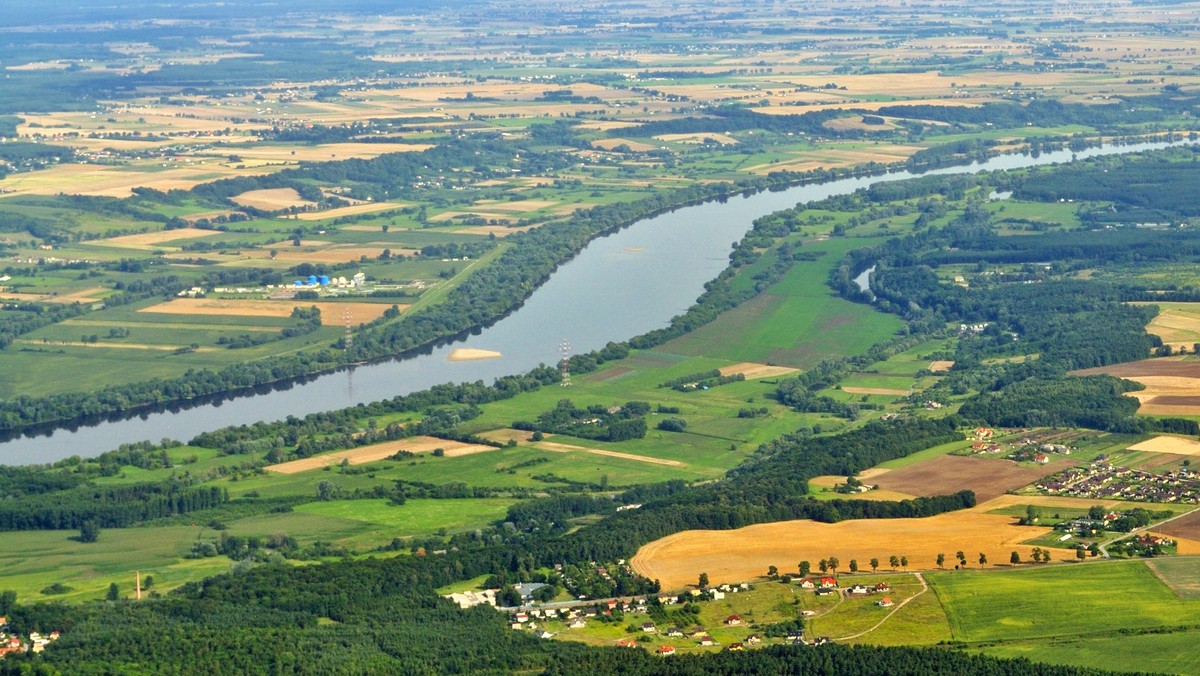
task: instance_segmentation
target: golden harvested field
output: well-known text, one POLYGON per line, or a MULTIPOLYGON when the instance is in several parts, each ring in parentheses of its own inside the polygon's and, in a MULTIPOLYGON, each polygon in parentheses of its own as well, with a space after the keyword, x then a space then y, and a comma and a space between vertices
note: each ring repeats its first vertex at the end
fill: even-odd
MULTIPOLYGON (((49 345, 88 348, 105 348, 162 351, 173 351, 185 346, 180 344, 174 344, 170 345, 164 344, 101 342, 94 343, 77 341, 53 341, 49 343, 44 343, 39 340, 20 339, 14 342, 22 344, 45 346, 49 345)), ((211 352, 217 349, 212 347, 193 348, 197 352, 211 352)))
POLYGON ((903 161, 920 149, 919 147, 893 144, 881 144, 868 149, 857 149, 829 147, 795 153, 796 159, 752 166, 747 168, 750 173, 765 174, 775 171, 784 170, 803 171, 817 168, 842 167, 868 162, 893 163, 903 161))
MULTIPOLYGON (((1176 541, 1176 548, 1177 554, 1187 556, 1193 556, 1200 555, 1200 540, 1187 538, 1176 536, 1172 536, 1176 541)), ((1154 535, 1170 535, 1169 533, 1154 531, 1149 532, 1154 535)), ((1197 533, 1197 537, 1200 537, 1200 533, 1197 533)))
POLYGON ((1142 402, 1138 412, 1142 414, 1157 415, 1175 414, 1180 415, 1192 415, 1200 413, 1200 379, 1178 376, 1127 376, 1127 378, 1139 382, 1147 387, 1143 390, 1126 394, 1142 402))
POLYGON ((605 150, 612 150, 623 145, 635 152, 646 152, 656 150, 657 146, 621 138, 613 138, 609 139, 602 139, 593 141, 591 146, 605 150))
POLYGON ((852 117, 839 118, 827 121, 823 126, 829 129, 837 131, 859 130, 864 131, 876 131, 889 130, 897 128, 894 123, 885 120, 885 124, 879 124, 875 125, 864 123, 860 116, 852 117))
POLYGON ((154 245, 179 240, 213 236, 221 233, 216 231, 194 228, 181 228, 179 229, 158 231, 138 234, 113 237, 92 242, 94 244, 124 248, 149 249, 155 248, 154 245))
MULTIPOLYGON (((875 557, 886 561, 892 555, 909 557, 909 569, 935 569, 937 553, 944 553, 952 565, 955 551, 965 551, 973 568, 979 553, 984 553, 993 564, 1007 561, 1015 549, 1028 561, 1033 547, 1019 543, 1050 533, 1050 528, 1019 526, 1015 517, 985 513, 994 507, 986 503, 973 508, 925 518, 852 520, 831 524, 808 521, 789 521, 756 525, 729 531, 686 531, 674 534, 643 546, 630 562, 635 571, 647 577, 661 580, 665 589, 677 589, 694 583, 699 572, 707 572, 711 580, 718 583, 748 581, 764 575, 770 565, 791 569, 801 560, 815 561, 836 555, 845 565, 851 558, 863 562, 875 557)), ((1074 554, 1064 549, 1053 549, 1056 558, 1065 559, 1074 554)))
POLYGON ((1184 347, 1190 349, 1195 343, 1200 342, 1200 304, 1196 304, 1195 309, 1190 308, 1174 307, 1162 310, 1150 323, 1147 327, 1148 332, 1161 338, 1165 344, 1169 344, 1175 347, 1184 347))
POLYGON ((528 199, 506 202, 501 202, 494 200, 480 200, 473 205, 473 208, 491 209, 497 211, 522 213, 557 206, 558 202, 546 200, 528 199))
POLYGON ((586 120, 577 125, 578 129, 592 131, 610 131, 616 129, 635 127, 639 126, 639 123, 630 121, 600 120, 586 120))
MULTIPOLYGON (((855 74, 838 77, 838 84, 847 87, 843 95, 852 96, 863 94, 889 94, 907 98, 925 96, 933 98, 939 105, 962 99, 945 100, 955 91, 950 87, 952 82, 963 83, 963 78, 952 73, 944 74, 936 70, 918 73, 883 73, 855 74)), ((977 71, 970 74, 970 84, 977 88, 982 85, 1005 89, 1012 85, 1013 73, 977 71)), ((1021 73, 1021 82, 1027 86, 1052 86, 1063 82, 1065 76, 1057 73, 1021 73)), ((915 103, 909 100, 904 103, 915 103)))
POLYGON ((248 191, 231 198, 233 202, 245 206, 270 211, 282 210, 292 207, 300 207, 311 206, 316 204, 302 198, 297 191, 291 188, 274 188, 248 191))
POLYGON ((1128 447, 1132 450, 1191 456, 1200 456, 1200 441, 1190 438, 1164 435, 1153 438, 1128 447))
POLYGON ((426 436, 418 436, 405 439, 386 442, 267 466, 265 470, 283 474, 293 474, 339 464, 346 459, 351 466, 384 460, 402 450, 417 454, 429 453, 438 448, 443 448, 446 457, 456 457, 495 450, 492 446, 472 444, 426 436))
MULTIPOLYGON (((388 248, 395 255, 412 255, 418 251, 409 249, 397 249, 386 246, 333 246, 315 250, 280 245, 276 250, 275 260, 291 262, 344 263, 359 261, 364 255, 369 259, 376 259, 388 248)), ((271 259, 270 250, 264 249, 247 249, 240 251, 239 258, 263 259, 271 259)))
POLYGON ((864 387, 842 386, 842 391, 851 394, 883 395, 892 396, 907 396, 911 390, 905 389, 883 388, 864 387))
MULTIPOLYGON (((310 221, 321 220, 402 208, 408 205, 402 203, 382 202, 367 202, 358 204, 321 211, 303 212, 296 215, 299 220, 310 221)), ((362 226, 366 229, 376 230, 379 226, 362 226)))
MULTIPOLYGON (((345 311, 350 311, 351 322, 355 324, 369 322, 379 318, 391 305, 383 303, 343 302, 312 302, 284 300, 186 298, 177 298, 166 302, 140 309, 138 313, 157 313, 218 316, 230 315, 258 317, 290 317, 294 307, 318 307, 321 312, 323 325, 342 325, 345 311)), ((407 309, 409 305, 398 305, 401 310, 407 309)))
MULTIPOLYGON (((529 431, 518 430, 510 428, 502 428, 480 433, 476 436, 492 441, 503 443, 514 440, 520 443, 525 443, 531 440, 533 432, 529 431)), ((554 435, 545 435, 547 437, 554 435)))
POLYGON ((501 213, 493 211, 489 212, 471 210, 469 211, 448 211, 432 216, 428 220, 432 222, 446 222, 451 221, 456 218, 469 218, 473 217, 484 218, 490 220, 494 220, 500 223, 507 223, 512 216, 512 214, 501 213))
POLYGON ((531 225, 515 227, 511 227, 496 225, 487 225, 485 226, 475 226, 454 230, 453 232, 457 234, 465 234, 487 236, 494 234, 497 238, 509 236, 509 235, 530 230, 538 226, 531 225))
POLYGON ((3 294, 3 287, 0 287, 0 299, 68 304, 77 302, 84 303, 90 303, 100 300, 100 295, 107 290, 103 288, 91 288, 67 294, 39 294, 12 292, 3 294))
POLYGON ((708 133, 682 133, 678 134, 664 134, 653 137, 661 141, 699 144, 707 142, 717 143, 723 145, 737 145, 739 142, 732 137, 724 134, 708 133))
POLYGON ((787 367, 747 362, 719 368, 719 371, 722 376, 727 376, 740 373, 744 375, 747 380, 778 376, 797 372, 798 369, 787 367))
POLYGON ((205 164, 198 163, 180 163, 171 168, 162 169, 156 164, 141 168, 136 164, 129 166, 112 166, 69 164, 60 164, 42 170, 12 174, 0 181, 3 196, 26 195, 54 195, 67 191, 72 194, 122 198, 130 196, 134 187, 148 187, 163 191, 178 189, 189 189, 197 184, 234 176, 263 175, 277 170, 269 167, 238 170, 212 162, 205 164))
MULTIPOLYGON (((376 224, 366 225, 368 224, 352 224, 340 226, 338 229, 342 231, 361 232, 382 232, 380 225, 376 224)), ((411 230, 410 228, 393 228, 390 232, 399 232, 411 230)))
POLYGON ((1142 414, 1159 415, 1200 415, 1200 361, 1191 356, 1150 359, 1076 371, 1077 376, 1104 373, 1139 382, 1147 387, 1143 390, 1126 394, 1142 402, 1138 412, 1142 414))
POLYGON ((686 466, 685 463, 677 461, 606 450, 590 448, 580 446, 543 441, 536 444, 537 448, 558 452, 583 452, 592 454, 660 465, 679 467, 686 466))
MULTIPOLYGON (((853 102, 813 105, 798 105, 776 106, 754 109, 761 114, 788 115, 799 115, 807 112, 836 109, 848 109, 873 111, 885 107, 897 105, 895 101, 861 101, 853 102)), ((943 99, 931 97, 927 98, 907 100, 902 101, 906 105, 932 105, 954 107, 975 107, 992 100, 991 96, 966 99, 943 99)))
POLYGON ((948 360, 940 360, 931 362, 928 368, 930 371, 936 373, 949 371, 954 366, 955 362, 948 360))
POLYGON ((423 151, 434 146, 427 144, 392 143, 337 143, 309 146, 305 145, 283 146, 253 146, 229 148, 222 148, 219 157, 224 157, 232 153, 247 161, 253 160, 277 162, 321 161, 352 159, 370 159, 381 155, 390 153, 423 151))
POLYGON ((241 213, 230 209, 223 210, 217 210, 195 213, 181 216, 182 219, 188 222, 193 223, 201 219, 212 219, 223 216, 229 216, 235 213, 241 213))
POLYGON ((70 66, 70 62, 56 60, 56 61, 31 62, 23 64, 4 67, 6 70, 17 71, 57 70, 62 69, 66 69, 70 66))

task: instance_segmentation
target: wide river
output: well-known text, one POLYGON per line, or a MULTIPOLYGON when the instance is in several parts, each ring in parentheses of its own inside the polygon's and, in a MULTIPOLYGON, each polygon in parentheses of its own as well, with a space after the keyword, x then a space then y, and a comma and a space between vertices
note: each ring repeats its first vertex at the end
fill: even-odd
MULTIPOLYGON (((94 456, 128 442, 168 437, 186 441, 198 433, 223 427, 335 409, 409 393, 447 382, 491 381, 498 376, 525 372, 540 364, 557 364, 564 338, 578 354, 666 326, 672 317, 685 311, 703 291, 703 285, 727 266, 731 245, 742 237, 756 218, 810 201, 848 193, 879 182, 904 180, 918 176, 905 170, 880 175, 836 180, 706 202, 644 219, 618 232, 593 241, 573 259, 560 267, 521 307, 493 325, 465 339, 407 359, 378 362, 327 374, 291 386, 180 409, 150 412, 125 419, 0 442, 0 464, 26 464, 50 462, 75 455, 94 456), (449 362, 450 351, 463 347, 501 352, 499 359, 449 362)), ((999 156, 986 161, 934 170, 927 174, 960 174, 1059 163, 1096 156, 1165 148, 1169 143, 1142 143, 1040 153, 1038 157, 1016 154, 999 156)))

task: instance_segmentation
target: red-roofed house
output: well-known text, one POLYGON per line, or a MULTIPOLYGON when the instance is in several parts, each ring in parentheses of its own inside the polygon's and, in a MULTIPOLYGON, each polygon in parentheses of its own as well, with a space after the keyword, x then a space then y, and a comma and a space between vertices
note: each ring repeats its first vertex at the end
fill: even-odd
POLYGON ((822 577, 820 581, 820 586, 828 588, 835 587, 838 585, 836 578, 830 577, 822 577))
POLYGON ((742 618, 735 614, 727 617, 724 624, 731 626, 739 626, 742 622, 742 618))
POLYGON ((670 645, 662 645, 656 650, 657 654, 662 655, 671 655, 675 654, 676 650, 674 646, 670 645))
POLYGON ((816 583, 810 578, 804 578, 799 584, 802 588, 807 589, 813 589, 816 587, 816 583))
POLYGON ((879 606, 884 607, 892 607, 894 604, 893 600, 889 597, 884 597, 877 602, 879 606))
POLYGON ((637 642, 635 639, 627 638, 617 639, 616 646, 618 647, 629 648, 633 648, 637 647, 637 642))
POLYGON ((882 582, 875 585, 874 590, 877 592, 884 592, 890 590, 890 585, 886 583, 882 582))

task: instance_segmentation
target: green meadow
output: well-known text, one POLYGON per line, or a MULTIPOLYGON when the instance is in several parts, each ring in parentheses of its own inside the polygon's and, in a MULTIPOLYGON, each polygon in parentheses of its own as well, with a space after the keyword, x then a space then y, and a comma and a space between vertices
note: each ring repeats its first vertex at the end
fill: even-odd
POLYGON ((827 357, 864 352, 873 345, 891 337, 904 325, 897 316, 879 312, 867 305, 852 303, 836 295, 826 284, 830 272, 849 250, 877 243, 874 239, 833 238, 805 245, 801 250, 825 252, 818 260, 799 262, 778 282, 756 297, 721 316, 711 323, 666 344, 660 349, 684 355, 717 357, 738 361, 749 361, 807 369, 827 357))
POLYGON ((928 579, 946 611, 954 640, 968 643, 1028 639, 1041 639, 1100 632, 1200 624, 1200 602, 1181 599, 1149 569, 1142 560, 1123 562, 1104 562, 1063 565, 998 572, 931 573, 928 579))
POLYGON ((1025 658, 1038 662, 1076 666, 1107 671, 1125 671, 1146 673, 1191 674, 1200 672, 1200 654, 1195 648, 1200 639, 1200 630, 1181 630, 1164 633, 1137 634, 1088 638, 1062 638, 1044 641, 1016 641, 983 648, 979 652, 996 657, 1025 658))

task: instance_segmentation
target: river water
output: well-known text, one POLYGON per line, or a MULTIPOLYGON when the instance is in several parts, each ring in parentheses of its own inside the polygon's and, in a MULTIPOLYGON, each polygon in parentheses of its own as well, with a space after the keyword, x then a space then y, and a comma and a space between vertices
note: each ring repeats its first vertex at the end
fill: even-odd
MULTIPOLYGON (((541 364, 557 364, 564 339, 575 353, 587 352, 667 325, 672 317, 685 311, 703 291, 703 285, 727 266, 731 245, 742 237, 756 218, 802 203, 851 192, 878 182, 911 179, 918 174, 899 171, 867 177, 849 178, 711 201, 643 219, 620 231, 592 241, 581 253, 558 269, 520 308, 501 320, 467 338, 406 359, 379 362, 319 376, 302 383, 193 407, 150 412, 124 419, 32 436, 23 436, 0 443, 0 464, 14 465, 50 462, 72 456, 94 456, 128 442, 168 437, 185 441, 199 433, 230 425, 304 415, 407 394, 447 382, 491 381, 498 376, 525 372, 541 364), (499 359, 449 362, 448 354, 460 346, 501 352, 499 359)), ((1043 152, 1037 157, 1017 154, 1000 156, 981 162, 932 170, 925 174, 962 174, 1065 162, 1094 156, 1136 152, 1168 147, 1166 142, 1095 147, 1087 150, 1043 152)))

